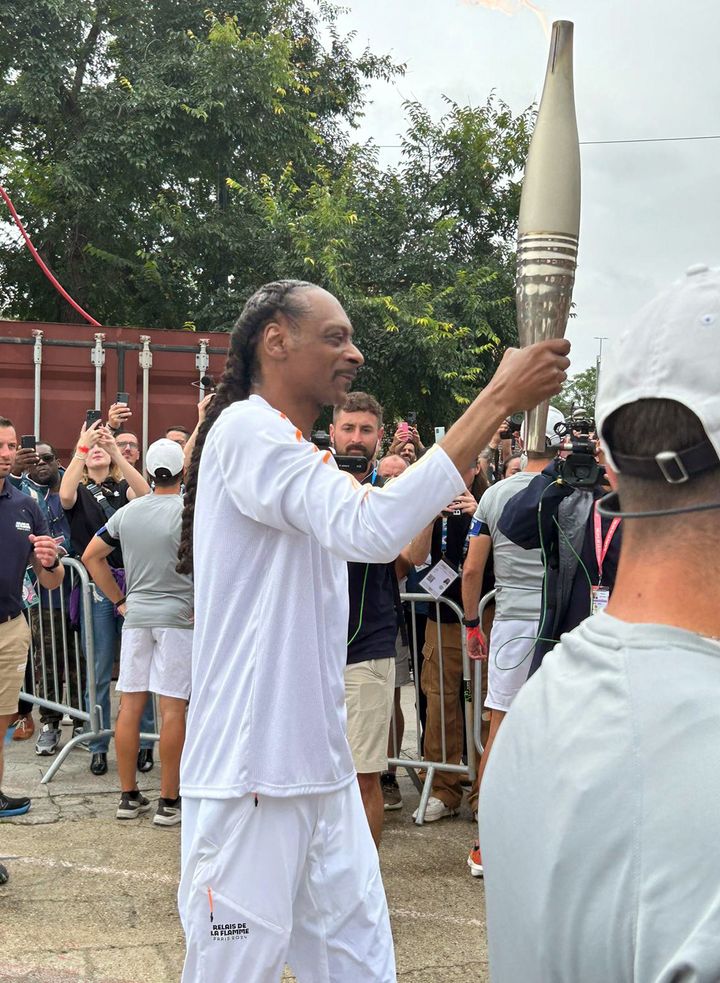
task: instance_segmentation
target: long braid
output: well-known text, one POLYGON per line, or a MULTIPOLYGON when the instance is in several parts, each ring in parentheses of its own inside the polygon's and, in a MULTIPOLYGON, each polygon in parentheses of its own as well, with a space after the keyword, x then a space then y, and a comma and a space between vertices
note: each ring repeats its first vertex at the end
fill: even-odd
POLYGON ((262 329, 279 313, 298 320, 306 311, 301 301, 292 296, 295 291, 316 286, 308 282, 295 280, 283 280, 265 284, 249 298, 231 332, 227 362, 214 399, 210 402, 204 422, 199 428, 185 482, 184 510, 176 570, 180 573, 190 574, 193 570, 193 526, 199 467, 202 451, 209 431, 224 409, 235 402, 248 399, 257 370, 255 349, 262 329))

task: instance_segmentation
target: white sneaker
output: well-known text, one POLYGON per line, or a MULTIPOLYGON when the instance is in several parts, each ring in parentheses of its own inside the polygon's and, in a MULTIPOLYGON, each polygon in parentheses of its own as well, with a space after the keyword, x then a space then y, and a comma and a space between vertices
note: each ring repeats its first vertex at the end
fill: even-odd
MULTIPOLYGON (((436 797, 430 795, 424 817, 424 822, 432 822, 440 819, 457 815, 459 811, 457 808, 452 809, 445 805, 443 801, 436 797)), ((419 808, 413 813, 413 820, 417 819, 419 808)))

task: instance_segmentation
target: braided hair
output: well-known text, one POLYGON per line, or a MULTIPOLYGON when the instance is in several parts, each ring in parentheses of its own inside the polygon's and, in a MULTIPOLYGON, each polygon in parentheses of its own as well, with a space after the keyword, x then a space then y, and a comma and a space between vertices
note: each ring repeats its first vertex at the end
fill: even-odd
POLYGON ((248 399, 257 370, 255 351, 258 339, 263 328, 279 313, 296 320, 307 314, 307 307, 294 295, 298 290, 316 287, 312 283, 296 280, 281 280, 263 285, 247 301, 231 332, 227 362, 214 398, 209 404, 205 419, 199 429, 185 481, 184 507, 180 542, 176 569, 178 573, 191 574, 193 569, 193 524, 200 458, 209 431, 224 409, 235 402, 248 399))

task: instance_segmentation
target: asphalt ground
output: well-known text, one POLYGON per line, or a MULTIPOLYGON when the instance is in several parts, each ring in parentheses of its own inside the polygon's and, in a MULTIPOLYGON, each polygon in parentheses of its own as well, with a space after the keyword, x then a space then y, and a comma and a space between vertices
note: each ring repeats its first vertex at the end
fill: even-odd
MULTIPOLYGON (((179 828, 154 828, 151 815, 129 822, 114 818, 119 796, 113 745, 110 750, 108 775, 96 777, 89 772, 90 755, 82 749, 74 750, 50 785, 39 784, 51 759, 35 756, 35 738, 5 745, 5 792, 30 795, 34 801, 28 815, 0 822, 0 859, 10 872, 10 881, 0 888, 0 981, 19 983, 175 983, 180 979, 183 957, 183 937, 176 907, 180 841, 179 828)), ((475 831, 469 807, 464 803, 460 816, 417 827, 411 817, 419 795, 403 771, 398 777, 405 805, 401 811, 387 813, 380 860, 395 939, 398 979, 404 983, 482 983, 488 979, 483 884, 470 876, 465 860, 475 831)), ((152 799, 159 795, 159 765, 152 772, 138 776, 141 790, 152 799)), ((414 719, 412 687, 404 687, 403 699, 409 725, 414 719)), ((414 731, 410 729, 402 746, 413 754, 414 731)), ((63 742, 70 738, 71 727, 63 727, 63 742)), ((288 969, 283 980, 295 979, 288 969)))

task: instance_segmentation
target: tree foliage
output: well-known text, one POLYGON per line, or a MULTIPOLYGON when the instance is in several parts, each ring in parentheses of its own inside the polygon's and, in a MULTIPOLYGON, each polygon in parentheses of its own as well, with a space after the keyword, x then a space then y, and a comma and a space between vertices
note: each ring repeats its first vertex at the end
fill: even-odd
POLYGON ((553 399, 553 404, 566 415, 578 409, 583 409, 591 418, 594 414, 597 384, 597 368, 593 366, 569 378, 564 385, 561 394, 553 399))
MULTIPOLYGON (((515 341, 513 242, 520 194, 518 177, 528 149, 531 112, 515 117, 495 95, 479 108, 448 103, 444 116, 436 121, 416 102, 406 104, 407 126, 399 165, 381 168, 375 148, 351 143, 369 79, 390 78, 402 68, 368 51, 354 57, 351 37, 339 34, 336 8, 324 2, 314 14, 301 0, 244 0, 216 12, 192 0, 25 0, 0 4, 0 126, 3 134, 0 174, 44 258, 73 295, 102 322, 227 331, 246 296, 262 282, 287 275, 309 279, 335 292, 348 310, 367 363, 359 383, 384 401, 390 417, 416 409, 423 424, 450 423, 485 381, 499 349, 515 341)), ((73 317, 13 238, 0 245, 5 315, 58 321, 73 317)))

